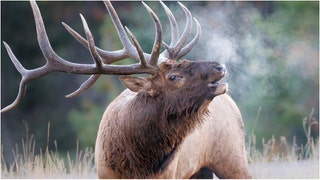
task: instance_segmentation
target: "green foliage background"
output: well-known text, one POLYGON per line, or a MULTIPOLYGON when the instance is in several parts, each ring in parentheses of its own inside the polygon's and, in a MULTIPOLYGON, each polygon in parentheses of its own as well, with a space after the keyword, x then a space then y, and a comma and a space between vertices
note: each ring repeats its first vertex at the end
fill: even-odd
MULTIPOLYGON (((315 117, 319 117, 319 2, 183 2, 201 23, 203 31, 199 45, 192 50, 185 58, 190 59, 198 59, 215 60, 225 63, 229 73, 226 79, 230 87, 230 94, 238 104, 244 119, 247 133, 255 133, 258 139, 264 137, 269 138, 273 135, 291 137, 296 136, 299 142, 304 143, 305 139, 302 128, 302 118, 309 114, 312 108, 315 108, 315 117)), ((47 126, 49 121, 51 125, 49 146, 53 149, 56 140, 60 151, 66 151, 76 147, 77 138, 82 147, 94 146, 98 126, 105 108, 124 88, 119 81, 117 76, 104 76, 89 90, 82 95, 72 99, 67 99, 63 96, 76 89, 88 77, 57 73, 29 83, 27 93, 20 105, 11 111, 1 115, 1 139, 6 157, 12 160, 11 148, 26 136, 25 123, 28 123, 28 133, 35 134, 37 146, 43 149, 47 143, 47 126)), ((81 63, 92 63, 89 52, 72 38, 59 22, 64 21, 83 35, 79 12, 84 15, 95 38, 96 44, 103 49, 114 50, 123 48, 102 2, 38 2, 43 17, 49 38, 57 53, 68 60, 81 63)), ((8 43, 17 57, 26 68, 35 68, 44 64, 44 60, 37 44, 35 29, 31 8, 28 2, 5 2, 1 1, 1 40, 8 43)), ((122 22, 134 33, 145 51, 150 51, 154 37, 154 28, 151 19, 140 2, 113 2, 122 22)), ((2 44, 1 49, 1 104, 2 108, 13 101, 17 93, 20 76, 15 69, 2 44)), ((158 2, 147 2, 158 15, 163 25, 165 42, 169 42, 170 36, 170 31, 167 18, 158 2)), ((176 2, 165 2, 173 11, 181 26, 181 32, 184 25, 184 15, 176 2)), ((132 63, 130 59, 119 63, 132 63)))

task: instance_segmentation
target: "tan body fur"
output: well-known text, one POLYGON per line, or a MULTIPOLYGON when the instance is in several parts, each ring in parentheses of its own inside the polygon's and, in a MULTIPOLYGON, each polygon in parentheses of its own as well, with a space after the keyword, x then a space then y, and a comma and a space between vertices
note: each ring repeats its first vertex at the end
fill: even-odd
MULTIPOLYGON (((189 178, 203 167, 207 167, 213 171, 218 176, 237 178, 249 178, 250 176, 248 170, 245 150, 244 133, 244 129, 241 115, 237 107, 231 98, 227 95, 220 95, 213 99, 208 108, 209 110, 209 114, 204 116, 205 119, 202 124, 198 125, 196 129, 187 136, 180 147, 174 158, 164 172, 157 174, 150 178, 189 178)), ((106 131, 106 125, 108 118, 113 116, 113 112, 119 111, 126 112, 131 110, 124 108, 126 103, 137 94, 126 89, 120 96, 111 103, 105 112, 100 125, 96 143, 95 155, 96 157, 95 162, 99 178, 123 178, 120 174, 116 173, 105 164, 105 159, 104 134, 106 131)))

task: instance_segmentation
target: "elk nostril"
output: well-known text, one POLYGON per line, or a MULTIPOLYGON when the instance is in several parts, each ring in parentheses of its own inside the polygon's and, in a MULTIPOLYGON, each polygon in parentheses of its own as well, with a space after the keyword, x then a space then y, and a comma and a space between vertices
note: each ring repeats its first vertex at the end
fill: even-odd
POLYGON ((215 67, 215 69, 223 74, 227 73, 226 72, 226 68, 224 64, 220 65, 219 65, 215 67))

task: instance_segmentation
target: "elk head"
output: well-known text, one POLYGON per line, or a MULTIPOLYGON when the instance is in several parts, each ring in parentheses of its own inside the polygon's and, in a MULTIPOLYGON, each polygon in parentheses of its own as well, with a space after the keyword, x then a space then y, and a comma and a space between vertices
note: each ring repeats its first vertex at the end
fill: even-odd
POLYGON ((129 89, 134 92, 140 93, 144 93, 152 97, 157 96, 161 94, 166 97, 175 96, 179 96, 183 95, 187 99, 191 97, 201 97, 205 100, 212 100, 216 96, 225 93, 227 89, 227 84, 218 82, 226 73, 225 67, 216 62, 205 61, 201 61, 193 62, 188 60, 184 60, 180 62, 169 60, 168 61, 161 63, 159 70, 155 75, 150 76, 146 78, 130 76, 121 76, 120 79, 125 86, 129 89))
POLYGON ((126 87, 132 91, 154 97, 161 95, 172 97, 179 94, 183 94, 192 99, 195 94, 203 100, 211 100, 216 96, 227 92, 227 84, 218 82, 226 73, 225 67, 217 62, 207 61, 192 61, 184 60, 180 62, 177 60, 189 52, 194 46, 200 38, 201 30, 199 22, 193 17, 190 12, 183 4, 179 3, 186 16, 186 25, 184 30, 180 37, 179 29, 175 18, 170 10, 164 3, 160 1, 169 19, 171 30, 171 42, 168 44, 162 41, 162 27, 159 19, 152 9, 142 2, 142 3, 152 18, 155 26, 156 32, 154 43, 151 54, 143 52, 137 40, 127 27, 123 27, 116 12, 109 0, 103 1, 111 17, 118 34, 123 45, 123 49, 114 51, 105 51, 95 46, 95 42, 84 17, 80 14, 86 37, 85 39, 70 27, 64 23, 62 23, 72 36, 90 51, 94 64, 83 64, 73 63, 66 60, 57 55, 52 48, 47 35, 40 11, 35 1, 30 2, 33 10, 36 26, 38 42, 46 61, 45 66, 30 70, 24 68, 15 56, 8 44, 4 42, 5 47, 13 63, 22 76, 17 97, 14 102, 1 110, 3 112, 10 110, 19 104, 25 94, 28 82, 46 75, 52 72, 60 72, 91 75, 76 91, 65 97, 72 97, 80 94, 92 86, 100 76, 102 74, 117 75, 150 74, 147 78, 129 76, 122 76, 120 79, 126 87), (128 65, 113 65, 112 63, 126 58, 131 58, 139 62, 128 65), (193 19, 197 28, 195 36, 191 41, 187 43, 188 38, 191 33, 193 19), (160 52, 162 46, 166 49, 160 52))

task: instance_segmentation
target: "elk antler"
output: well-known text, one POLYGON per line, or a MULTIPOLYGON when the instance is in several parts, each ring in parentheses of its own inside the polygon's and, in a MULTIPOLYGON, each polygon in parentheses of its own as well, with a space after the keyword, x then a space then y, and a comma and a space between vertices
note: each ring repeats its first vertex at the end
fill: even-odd
MULTIPOLYGON (((200 37, 201 33, 201 27, 199 22, 194 18, 195 23, 196 21, 197 28, 197 32, 194 38, 184 47, 183 47, 187 41, 188 38, 190 34, 192 27, 192 16, 190 12, 182 3, 178 2, 179 6, 180 5, 184 12, 186 16, 186 20, 187 22, 183 33, 181 37, 179 39, 179 31, 177 23, 175 19, 175 18, 170 10, 164 3, 160 1, 160 2, 164 9, 168 17, 170 23, 171 29, 171 41, 170 45, 167 45, 164 41, 163 43, 167 50, 163 52, 164 56, 168 59, 176 60, 182 57, 188 53, 198 41, 200 37)), ((161 63, 163 59, 162 59, 158 62, 161 63)))
POLYGON ((22 76, 17 97, 14 102, 1 110, 1 113, 10 110, 19 104, 25 94, 28 82, 46 75, 52 72, 61 72, 77 74, 84 74, 91 75, 89 79, 82 83, 79 89, 65 97, 73 97, 83 92, 89 88, 94 84, 101 74, 115 74, 119 75, 142 74, 155 74, 159 69, 158 64, 170 58, 175 60, 183 56, 189 52, 199 39, 201 29, 198 21, 194 19, 197 25, 197 32, 194 38, 184 47, 190 33, 192 25, 192 16, 190 12, 186 7, 179 3, 186 15, 187 19, 187 23, 184 32, 179 39, 179 31, 176 20, 167 6, 161 2, 169 19, 171 27, 171 34, 172 36, 170 45, 164 44, 166 50, 160 54, 162 42, 162 29, 161 24, 158 18, 151 8, 144 3, 143 4, 152 18, 156 29, 156 35, 151 55, 143 52, 137 40, 127 27, 123 27, 115 10, 109 0, 104 2, 106 7, 112 19, 124 48, 116 51, 106 51, 96 47, 93 37, 84 17, 80 14, 86 38, 84 38, 64 23, 62 23, 67 30, 83 45, 89 50, 94 61, 94 64, 83 64, 73 63, 65 60, 56 54, 52 48, 48 38, 46 32, 40 11, 35 1, 30 1, 33 12, 36 25, 37 37, 40 48, 46 60, 46 65, 32 70, 25 69, 15 56, 7 43, 3 42, 9 56, 16 68, 22 76), (127 65, 110 65, 112 63, 126 58, 131 58, 138 61, 138 63, 127 65), (126 35, 129 34, 130 38, 126 35))

